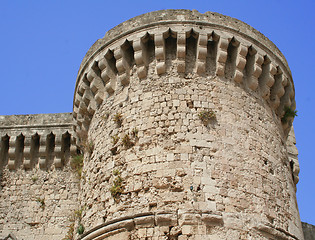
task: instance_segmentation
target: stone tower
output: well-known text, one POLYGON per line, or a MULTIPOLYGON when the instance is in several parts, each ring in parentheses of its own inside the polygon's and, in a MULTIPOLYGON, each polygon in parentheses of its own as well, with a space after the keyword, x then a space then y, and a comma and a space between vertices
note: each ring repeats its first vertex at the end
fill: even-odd
POLYGON ((82 62, 76 82, 73 113, 77 142, 84 149, 84 163, 79 200, 86 208, 81 221, 87 231, 79 238, 83 240, 94 239, 303 239, 294 186, 298 180, 298 164, 295 154, 292 131, 288 139, 295 111, 294 86, 289 67, 284 57, 275 45, 259 32, 241 21, 215 13, 183 10, 163 10, 145 14, 126 21, 109 31, 91 47, 82 62))

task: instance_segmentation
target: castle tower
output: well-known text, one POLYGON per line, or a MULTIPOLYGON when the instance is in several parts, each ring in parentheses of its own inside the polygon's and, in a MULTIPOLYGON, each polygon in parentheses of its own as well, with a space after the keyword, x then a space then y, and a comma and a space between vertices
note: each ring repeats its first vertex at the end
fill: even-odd
POLYGON ((86 206, 81 221, 87 231, 79 238, 83 240, 95 239, 303 239, 295 192, 298 179, 298 166, 292 131, 288 139, 295 111, 294 86, 289 67, 284 57, 275 45, 259 32, 239 20, 209 12, 202 14, 196 11, 180 10, 163 10, 145 14, 126 21, 106 33, 105 37, 97 41, 86 54, 79 71, 75 90, 73 114, 78 143, 84 151, 84 162, 79 199, 82 206, 86 206))

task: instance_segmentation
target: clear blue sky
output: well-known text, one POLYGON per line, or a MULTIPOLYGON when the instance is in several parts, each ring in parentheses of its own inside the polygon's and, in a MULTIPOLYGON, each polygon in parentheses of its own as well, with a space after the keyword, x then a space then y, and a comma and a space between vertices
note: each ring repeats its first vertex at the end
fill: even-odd
POLYGON ((290 66, 295 84, 298 115, 294 123, 301 170, 297 193, 301 219, 315 225, 315 165, 313 149, 315 149, 314 139, 315 129, 314 123, 315 115, 315 81, 313 72, 315 69, 314 52, 315 34, 315 0, 304 1, 282 0, 267 0, 263 1, 243 0, 236 1, 222 0, 193 0, 185 1, 171 0, 143 1, 139 0, 127 1, 93 1, 65 0, 29 1, 0 0, 0 7, 0 84, 0 115, 71 112, 73 95, 77 71, 86 52, 95 41, 104 36, 105 32, 122 22, 133 17, 150 11, 173 8, 188 9, 195 9, 202 13, 206 11, 218 12, 242 20, 260 31, 276 44, 285 56, 290 66))

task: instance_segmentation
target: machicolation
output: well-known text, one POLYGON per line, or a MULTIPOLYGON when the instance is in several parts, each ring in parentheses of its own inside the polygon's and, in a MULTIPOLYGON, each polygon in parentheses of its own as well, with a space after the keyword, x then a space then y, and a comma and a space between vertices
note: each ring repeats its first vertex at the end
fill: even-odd
POLYGON ((239 20, 211 12, 202 13, 186 10, 162 10, 141 15, 124 22, 107 32, 104 38, 97 40, 84 57, 77 76, 72 113, 13 116, 0 116, 0 128, 1 146, 0 152, 1 184, 0 236, 16 239, 79 239, 83 240, 110 239, 169 239, 173 240, 204 239, 304 239, 295 194, 299 171, 294 132, 291 126, 296 112, 294 85, 289 67, 284 57, 275 45, 259 32, 239 20))

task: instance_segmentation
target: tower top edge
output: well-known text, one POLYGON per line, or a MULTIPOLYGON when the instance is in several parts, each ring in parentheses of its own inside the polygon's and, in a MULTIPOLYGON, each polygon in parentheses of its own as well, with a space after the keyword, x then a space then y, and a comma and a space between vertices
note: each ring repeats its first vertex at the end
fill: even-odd
POLYGON ((16 128, 21 128, 21 126, 27 126, 29 127, 41 125, 42 126, 55 124, 56 125, 61 125, 59 124, 68 125, 72 125, 72 113, 53 113, 51 114, 36 114, 14 115, 0 115, 0 133, 1 133, 7 129, 16 128))
POLYGON ((164 10, 159 10, 142 14, 125 21, 107 31, 104 37, 96 41, 90 48, 82 60, 79 71, 79 73, 84 66, 93 56, 98 50, 112 42, 121 38, 122 37, 142 29, 148 28, 160 25, 167 26, 167 24, 186 24, 209 25, 218 29, 223 29, 223 30, 241 34, 255 40, 263 45, 280 58, 283 63, 290 73, 290 70, 288 64, 284 56, 275 44, 263 34, 251 26, 244 22, 235 18, 231 17, 215 12, 208 11, 204 13, 201 13, 196 10, 178 9, 168 9, 164 10))

